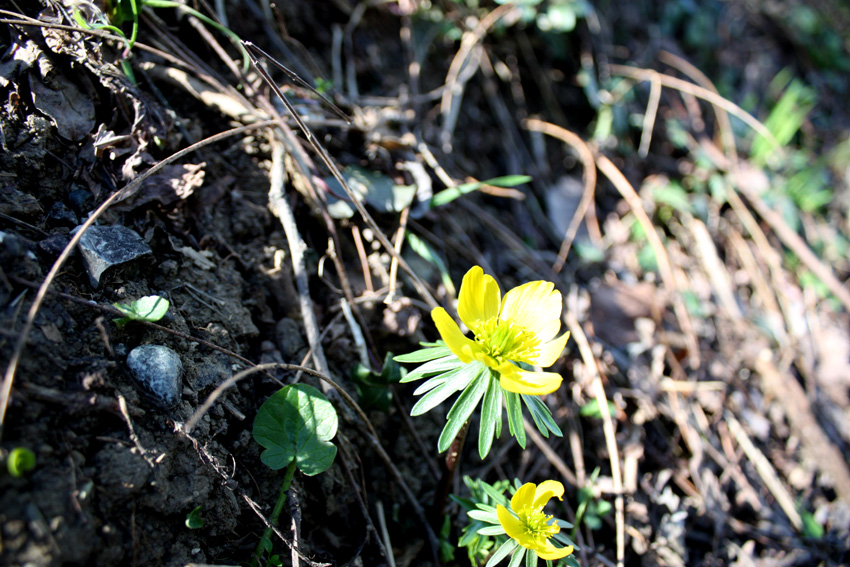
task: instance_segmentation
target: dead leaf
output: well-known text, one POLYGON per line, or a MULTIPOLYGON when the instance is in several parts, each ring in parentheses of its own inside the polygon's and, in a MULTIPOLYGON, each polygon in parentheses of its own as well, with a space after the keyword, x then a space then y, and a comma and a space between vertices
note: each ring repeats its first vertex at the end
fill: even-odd
POLYGON ((135 209, 155 201, 165 205, 169 205, 179 200, 184 200, 203 184, 206 163, 199 164, 183 164, 166 166, 158 173, 148 178, 134 191, 120 198, 117 204, 112 207, 115 211, 127 211, 135 209))
POLYGON ((40 329, 46 338, 50 341, 56 343, 63 343, 63 338, 58 327, 55 323, 46 323, 48 324, 40 325, 40 329))

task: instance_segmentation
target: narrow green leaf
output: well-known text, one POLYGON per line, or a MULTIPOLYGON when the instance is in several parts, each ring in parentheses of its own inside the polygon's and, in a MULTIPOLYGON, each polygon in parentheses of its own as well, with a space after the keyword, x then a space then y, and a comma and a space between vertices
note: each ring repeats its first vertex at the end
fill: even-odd
POLYGON ((411 372, 401 380, 401 383, 411 382, 431 375, 443 373, 452 370, 458 366, 464 364, 455 356, 451 356, 429 361, 423 364, 411 372))
MULTIPOLYGON (((500 492, 496 488, 489 484, 482 481, 481 480, 480 485, 481 489, 489 496, 492 498, 494 503, 499 504, 506 506, 508 505, 508 501, 504 494, 500 492)), ((479 508, 484 505, 479 504, 479 508)))
POLYGON ((431 346, 403 355, 398 355, 393 358, 396 362, 409 363, 417 363, 424 362, 452 355, 452 351, 448 347, 443 345, 444 346, 431 346))
POLYGON ((255 440, 266 449, 261 455, 262 462, 274 470, 279 470, 289 465, 294 458, 297 466, 305 475, 312 476, 327 470, 333 462, 337 449, 330 441, 337 431, 338 421, 336 410, 321 392, 306 384, 296 384, 286 386, 274 394, 263 404, 258 412, 253 425, 253 435, 255 440))
POLYGON ((580 565, 577 559, 573 553, 565 558, 568 567, 580 567, 580 565))
POLYGON ((517 547, 518 543, 515 539, 507 539, 500 547, 489 559, 485 567, 493 567, 499 563, 512 552, 517 547))
POLYGON ((532 416, 538 429, 544 436, 548 438, 548 432, 545 430, 551 431, 557 437, 562 437, 563 435, 557 424, 554 420, 548 407, 539 396, 524 395, 523 393, 522 397, 532 416))
POLYGON ((440 273, 442 282, 451 297, 456 295, 456 289, 446 266, 442 259, 427 243, 412 232, 406 232, 406 238, 407 242, 411 249, 422 258, 436 267, 440 273))
POLYGON ((508 419, 509 431, 516 439, 521 448, 525 449, 526 441, 526 435, 524 430, 521 406, 520 395, 515 393, 506 391, 504 394, 506 405, 508 419))
POLYGON ((500 429, 501 422, 502 400, 502 389, 500 385, 499 380, 493 373, 487 372, 488 378, 488 386, 482 407, 479 432, 479 441, 478 446, 480 458, 484 459, 491 449, 498 420, 500 429))
POLYGON ((466 513, 469 517, 480 521, 491 523, 497 523, 499 522, 497 514, 492 512, 486 512, 479 510, 472 510, 466 513))
POLYGON ((413 395, 417 396, 422 395, 445 383, 446 379, 444 378, 445 374, 435 376, 429 379, 423 383, 414 390, 413 395))
POLYGON ((569 529, 573 528, 573 524, 567 521, 560 519, 555 519, 555 522, 560 528, 565 529, 569 529))
POLYGON ((440 376, 446 379, 443 385, 433 389, 422 397, 414 406, 411 411, 411 416, 420 415, 429 411, 447 399, 456 392, 464 389, 480 372, 477 368, 471 365, 464 365, 454 370, 446 373, 440 376))
POLYGON ((526 548, 518 546, 514 552, 512 556, 511 560, 508 565, 508 567, 519 567, 520 564, 525 556, 526 548))
POLYGON ((487 385, 487 381, 480 379, 483 368, 481 370, 458 398, 449 413, 447 423, 442 432, 438 441, 438 452, 442 453, 447 450, 484 395, 487 385))
POLYGON ((479 529, 477 533, 480 535, 491 536, 499 535, 503 535, 506 533, 504 528, 500 524, 495 526, 489 526, 479 529))
POLYGON ((499 187, 514 187, 531 181, 532 177, 524 175, 510 175, 477 182, 468 183, 446 189, 435 194, 430 201, 430 207, 435 208, 447 204, 463 195, 477 190, 485 185, 489 185, 499 187))
POLYGON ((526 559, 525 564, 526 567, 537 567, 538 560, 538 556, 536 552, 529 550, 526 555, 526 559))

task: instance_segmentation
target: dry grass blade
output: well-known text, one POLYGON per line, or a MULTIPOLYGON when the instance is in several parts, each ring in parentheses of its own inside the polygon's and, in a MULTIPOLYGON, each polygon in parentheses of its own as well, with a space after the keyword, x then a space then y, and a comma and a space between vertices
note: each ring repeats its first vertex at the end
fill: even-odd
POLYGON ((526 129, 543 133, 561 140, 576 150, 584 168, 584 191, 580 202, 571 220, 558 252, 558 258, 552 269, 558 274, 562 269, 582 220, 587 214, 593 204, 597 179, 596 164, 591 147, 574 133, 556 125, 536 119, 529 119, 523 124, 526 129))
POLYGON ((655 254, 662 280, 670 293, 676 315, 687 343, 691 368, 697 368, 700 364, 700 358, 699 345, 691 323, 690 317, 682 299, 667 252, 651 220, 645 210, 638 194, 619 169, 606 157, 602 155, 596 155, 596 163, 600 170, 613 184, 627 203, 638 221, 642 226, 655 254))
POLYGON ((247 48, 254 67, 279 98, 295 121, 309 143, 336 180, 344 190, 349 200, 367 224, 374 230, 376 237, 387 252, 398 260, 399 265, 407 272, 419 294, 430 307, 438 307, 437 302, 430 293, 424 283, 401 256, 380 229, 361 201, 355 194, 326 150, 317 140, 314 134, 260 63, 255 54, 255 46, 249 42, 243 40, 242 44, 247 48))
POLYGON ((760 122, 737 105, 708 89, 668 75, 649 69, 643 69, 620 65, 611 65, 610 70, 612 74, 623 76, 642 81, 659 81, 661 85, 688 93, 719 107, 742 120, 754 130, 766 138, 777 150, 781 150, 781 146, 770 131, 760 122))
POLYGON ((622 479, 619 454, 613 422, 608 407, 608 403, 598 366, 586 335, 581 325, 573 313, 568 310, 565 316, 567 326, 578 347, 583 361, 593 379, 593 392, 601 415, 611 471, 615 496, 616 548, 617 567, 622 567, 625 555, 625 523, 622 479))
POLYGON ((767 488, 773 495, 780 507, 798 531, 802 531, 802 520, 796 509, 792 497, 779 478, 774 468, 765 456, 753 443, 739 422, 730 412, 726 412, 724 416, 730 431, 753 465, 767 488))

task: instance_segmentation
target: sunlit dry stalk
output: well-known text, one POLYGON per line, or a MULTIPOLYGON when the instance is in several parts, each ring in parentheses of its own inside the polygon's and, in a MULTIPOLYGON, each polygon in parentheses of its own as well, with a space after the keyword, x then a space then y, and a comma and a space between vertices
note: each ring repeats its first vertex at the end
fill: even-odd
POLYGON ((593 380, 593 392, 600 412, 610 465, 615 497, 616 547, 617 567, 623 567, 625 548, 625 522, 622 478, 621 474, 619 454, 613 422, 608 407, 608 402, 597 363, 586 335, 578 320, 571 310, 567 310, 565 314, 565 322, 578 348, 583 361, 593 380))
POLYGON ((597 165, 602 173, 606 175, 630 207, 637 220, 642 226, 649 242, 655 253, 660 274, 669 293, 677 317, 688 345, 690 364, 691 368, 697 368, 700 364, 699 344, 693 330, 690 318, 680 293, 667 252, 651 220, 645 210, 639 196, 633 187, 618 168, 605 155, 597 154, 596 159, 597 165))
MULTIPOLYGON (((570 131, 556 125, 536 119, 529 119, 522 124, 526 129, 543 133, 561 140, 575 149, 583 166, 584 172, 584 191, 580 202, 571 220, 560 247, 557 260, 552 268, 557 274, 561 271, 582 220, 586 218, 594 200, 597 181, 596 163, 590 146, 577 135, 570 131)), ((593 223, 588 223, 588 229, 592 233, 591 226, 595 226, 595 232, 599 233, 598 227, 593 223)), ((596 241, 601 240, 601 233, 596 236, 596 241)))

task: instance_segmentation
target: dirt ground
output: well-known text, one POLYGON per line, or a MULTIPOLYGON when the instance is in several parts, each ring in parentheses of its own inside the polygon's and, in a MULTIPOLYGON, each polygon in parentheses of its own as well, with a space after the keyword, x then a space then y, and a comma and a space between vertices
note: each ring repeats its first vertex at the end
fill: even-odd
POLYGON ((559 515, 600 518, 579 523, 576 557, 582 565, 740 566, 846 565, 850 560, 850 378, 848 223, 850 216, 850 13, 837 1, 631 3, 533 2, 523 8, 500 2, 332 0, 222 3, 229 29, 270 53, 339 106, 349 120, 273 66, 267 66, 334 165, 363 190, 368 219, 353 208, 318 151, 225 34, 172 8, 144 8, 128 78, 119 64, 125 46, 106 30, 79 30, 75 8, 93 23, 98 2, 2 2, 0 142, 0 359, 4 370, 1 457, 22 446, 36 454, 35 468, 18 477, 0 470, 0 565, 235 565, 249 562, 281 486, 283 472, 264 467, 250 431, 259 406, 283 384, 301 380, 322 389, 340 412, 336 462, 314 478, 297 474, 274 543, 283 565, 469 565, 456 539, 468 519, 456 503, 433 511, 443 464, 435 447, 448 407, 409 418, 415 399, 410 383, 377 388, 391 401, 383 408, 356 387, 352 373, 361 362, 378 372, 387 353, 402 354, 438 337, 428 312, 437 303, 455 312, 456 287, 469 266, 480 265, 506 289, 534 279, 552 280, 564 296, 571 342, 554 369, 565 377, 562 388, 545 399, 565 437, 531 440, 524 452, 504 433, 485 460, 467 443, 451 491, 467 497, 461 478, 559 480, 568 487, 559 515), (95 213, 97 225, 131 228, 150 251, 107 269, 95 284, 78 246, 68 248, 75 230, 95 213), (757 158, 750 114, 765 122, 784 89, 798 77, 816 102, 783 144, 785 165, 757 158), (165 345, 183 364, 175 405, 168 407, 138 384, 127 365, 127 354, 140 345, 165 345), (306 366, 326 374, 364 407, 365 422, 331 385, 289 368, 254 372, 222 392, 189 431, 186 424, 222 382, 264 362, 306 366), (159 323, 117 325, 114 306, 150 295, 166 297, 171 307, 159 323), (485 186, 440 206, 429 200, 445 188, 506 175, 530 175, 534 180, 514 187, 485 186), (772 198, 771 188, 800 171, 821 175, 784 201, 772 198), (830 191, 823 204, 787 209, 817 191, 830 191), (238 129, 177 157, 176 152, 230 129, 238 129), (187 515, 199 506, 203 527, 187 527, 187 515), (599 418, 599 392, 612 409, 610 421, 599 418))

